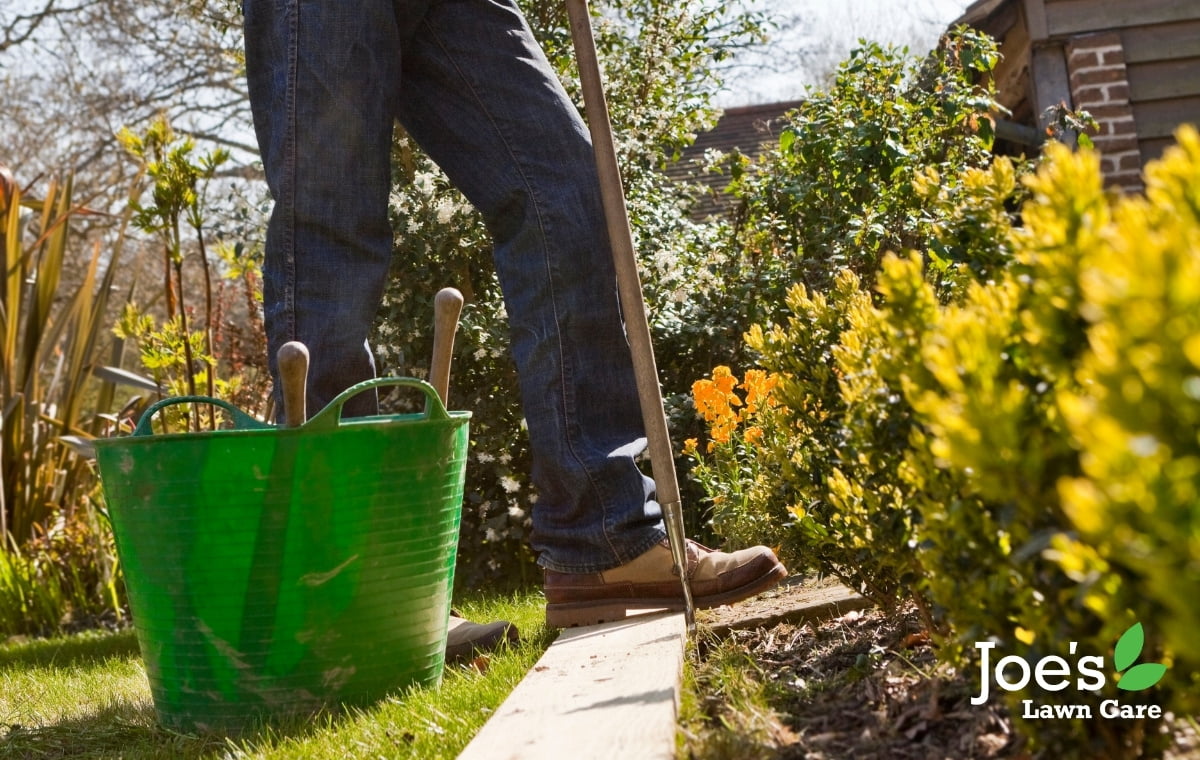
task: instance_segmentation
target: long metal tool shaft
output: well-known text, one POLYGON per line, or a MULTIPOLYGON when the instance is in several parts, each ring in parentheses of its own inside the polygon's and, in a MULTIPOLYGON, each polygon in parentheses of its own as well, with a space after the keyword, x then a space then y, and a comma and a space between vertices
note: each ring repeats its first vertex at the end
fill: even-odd
POLYGON ((687 574, 686 542, 679 488, 663 405, 647 316, 605 94, 586 0, 566 0, 566 4, 595 155, 604 210, 617 277, 619 294, 632 356, 644 426, 646 431, 657 498, 662 508, 675 568, 681 580, 685 604, 685 619, 689 630, 694 628, 694 606, 687 574))

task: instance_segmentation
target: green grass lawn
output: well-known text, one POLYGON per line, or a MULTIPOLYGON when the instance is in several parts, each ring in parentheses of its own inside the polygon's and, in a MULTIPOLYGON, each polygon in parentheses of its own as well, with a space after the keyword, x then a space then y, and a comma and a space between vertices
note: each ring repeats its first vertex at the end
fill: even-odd
POLYGON ((93 633, 0 646, 0 758, 160 758, 164 760, 180 758, 454 758, 542 654, 554 635, 544 627, 542 596, 534 591, 507 598, 464 602, 456 607, 471 620, 510 619, 522 631, 523 644, 490 657, 480 668, 467 666, 448 668, 439 689, 414 689, 388 698, 367 709, 268 726, 237 739, 179 734, 158 727, 134 633, 93 633))

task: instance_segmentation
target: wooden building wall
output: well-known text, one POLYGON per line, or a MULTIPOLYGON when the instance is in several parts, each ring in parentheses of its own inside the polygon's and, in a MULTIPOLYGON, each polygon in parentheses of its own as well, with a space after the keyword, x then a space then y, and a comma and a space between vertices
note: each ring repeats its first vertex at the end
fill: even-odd
POLYGON ((1041 41, 1066 43, 1082 35, 1114 31, 1121 39, 1129 88, 1128 99, 1132 108, 1142 160, 1157 157, 1170 142, 1175 128, 1182 123, 1200 124, 1200 0, 1024 0, 1024 9, 1035 46, 1041 41))

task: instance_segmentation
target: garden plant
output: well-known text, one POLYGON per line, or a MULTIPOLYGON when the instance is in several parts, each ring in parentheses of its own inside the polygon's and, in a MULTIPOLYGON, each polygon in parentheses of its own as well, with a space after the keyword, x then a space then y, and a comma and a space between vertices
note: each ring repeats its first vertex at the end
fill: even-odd
MULTIPOLYGON (((734 414, 742 443, 730 446, 729 415, 710 418, 712 442, 689 445, 714 509, 714 525, 739 543, 773 539, 791 558, 839 577, 889 609, 915 602, 946 666, 972 675, 982 693, 1008 702, 1018 726, 1036 750, 1069 757, 1141 757, 1164 750, 1163 715, 1188 716, 1196 710, 1194 611, 1185 609, 1198 579, 1191 526, 1196 519, 1195 340, 1200 138, 1185 128, 1163 160, 1147 168, 1145 197, 1120 197, 1103 187, 1095 154, 1050 143, 1036 174, 1002 157, 905 173, 895 193, 920 203, 870 234, 882 217, 867 202, 863 219, 804 235, 813 204, 782 205, 775 199, 813 185, 833 195, 862 171, 850 152, 804 163, 793 158, 810 147, 788 133, 740 193, 749 219, 772 220, 756 234, 797 255, 782 317, 747 327, 746 342, 769 377, 778 378, 769 415, 734 414), (1090 655, 1106 667, 1082 689, 1075 678, 1030 680, 1003 691, 996 683, 1021 673, 995 674, 984 665, 993 649, 992 666, 1002 655, 1032 666, 1051 657, 1073 664, 1090 655), (801 254, 835 249, 842 233, 870 243, 854 257, 821 261, 801 254), (1057 706, 1072 716, 1048 721, 1037 709, 1057 706), (775 489, 752 488, 765 469, 775 489), (786 188, 780 197, 752 188, 786 188), (765 447, 746 446, 749 431, 765 447)), ((708 407, 712 384, 733 386, 730 368, 720 367, 694 391, 697 408, 708 407)), ((795 133, 804 134, 826 103, 819 101, 795 114, 795 133)), ((977 114, 965 116, 960 141, 987 141, 977 114)), ((902 154, 871 136, 858 149, 902 154)))

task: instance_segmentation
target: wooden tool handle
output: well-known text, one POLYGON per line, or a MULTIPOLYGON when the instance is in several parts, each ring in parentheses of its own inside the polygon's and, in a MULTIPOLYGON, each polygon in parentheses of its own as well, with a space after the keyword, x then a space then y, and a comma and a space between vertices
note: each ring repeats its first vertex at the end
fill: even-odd
POLYGON ((306 387, 309 362, 309 351, 305 345, 297 341, 291 341, 283 345, 277 353, 277 357, 283 401, 284 425, 288 427, 297 427, 307 421, 306 402, 306 387))
POLYGON ((430 374, 430 382, 437 392, 443 404, 448 406, 448 393, 450 369, 455 335, 464 301, 462 293, 455 288, 447 287, 437 293, 434 300, 434 323, 433 346, 430 374))
POLYGON ((652 343, 617 157, 587 0, 566 0, 588 125, 592 139, 600 186, 600 191, 617 278, 620 303, 630 346, 641 411, 646 432, 657 499, 663 510, 675 567, 681 579, 685 602, 685 618, 689 631, 694 629, 694 607, 686 572, 686 552, 680 493, 652 343))

